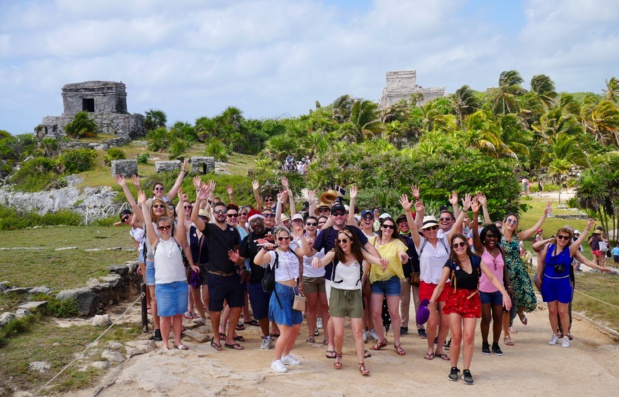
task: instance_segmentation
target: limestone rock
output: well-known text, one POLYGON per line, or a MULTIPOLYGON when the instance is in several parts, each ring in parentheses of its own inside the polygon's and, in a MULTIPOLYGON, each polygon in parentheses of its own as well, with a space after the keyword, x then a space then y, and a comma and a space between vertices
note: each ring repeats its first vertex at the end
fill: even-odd
POLYGON ((76 250, 79 248, 76 246, 72 246, 70 247, 63 247, 55 248, 55 251, 59 251, 72 250, 76 250))
POLYGON ((112 350, 118 351, 121 350, 124 346, 120 342, 114 341, 109 341, 108 344, 108 348, 112 350))
POLYGON ((63 290, 58 293, 57 298, 61 300, 73 298, 77 299, 78 303, 78 314, 82 316, 86 316, 91 315, 96 312, 99 301, 98 296, 89 288, 83 288, 72 290, 63 290))
POLYGON ((111 366, 110 362, 106 361, 97 361, 95 362, 90 363, 90 364, 91 367, 104 370, 110 368, 111 366))
POLYGON ((50 364, 44 361, 39 361, 35 362, 31 362, 29 365, 29 368, 34 371, 40 372, 42 373, 51 368, 50 364))
POLYGON ((203 343, 209 341, 210 339, 211 338, 207 335, 193 330, 185 330, 184 334, 185 336, 190 338, 199 343, 203 343))
POLYGON ((13 288, 7 289, 3 292, 6 294, 27 294, 33 288, 31 287, 15 287, 13 288))
POLYGON ((32 314, 28 309, 20 308, 16 310, 15 314, 15 318, 21 318, 26 317, 32 315, 32 314))
POLYGON ((130 177, 133 175, 138 175, 138 165, 137 160, 113 160, 111 163, 111 168, 112 176, 119 175, 126 177, 130 177))
POLYGON ((155 169, 156 173, 159 173, 165 171, 180 171, 181 169, 181 164, 180 160, 175 160, 173 161, 156 161, 155 164, 155 169))
POLYGON ((15 314, 10 312, 5 312, 0 315, 0 327, 1 327, 7 324, 7 323, 15 318, 15 314))
POLYGON ((52 291, 52 289, 45 286, 38 286, 40 287, 35 287, 31 289, 30 288, 29 294, 45 294, 47 295, 51 293, 52 291))
POLYGON ((137 355, 145 354, 156 349, 157 347, 154 341, 142 341, 145 342, 153 342, 151 343, 146 343, 136 344, 133 346, 126 346, 126 355, 127 359, 137 355))
POLYGON ((31 311, 35 311, 39 308, 41 307, 45 307, 47 305, 47 301, 35 301, 33 302, 29 302, 22 304, 18 306, 18 309, 26 309, 31 311))
POLYGON ((101 355, 101 357, 111 362, 116 362, 120 363, 124 361, 125 360, 121 353, 111 350, 104 350, 101 355))
MULTIPOLYGON (((121 277, 122 277, 126 276, 129 272, 129 267, 126 265, 115 265, 111 266, 108 266, 108 270, 113 273, 121 277)), ((117 248, 122 249, 122 246, 117 248)))
POLYGON ((101 284, 101 283, 98 279, 94 278, 90 278, 86 283, 86 286, 90 288, 92 288, 101 284))
POLYGON ((93 319, 92 320, 92 325, 98 327, 103 327, 107 326, 111 324, 111 320, 109 314, 104 314, 106 315, 95 315, 93 319))
POLYGON ((112 288, 116 288, 122 281, 122 277, 117 274, 109 274, 111 275, 99 277, 99 281, 100 280, 104 283, 109 283, 112 288))
POLYGON ((5 290, 9 289, 9 282, 7 281, 2 281, 4 282, 0 282, 0 292, 4 292, 5 290))

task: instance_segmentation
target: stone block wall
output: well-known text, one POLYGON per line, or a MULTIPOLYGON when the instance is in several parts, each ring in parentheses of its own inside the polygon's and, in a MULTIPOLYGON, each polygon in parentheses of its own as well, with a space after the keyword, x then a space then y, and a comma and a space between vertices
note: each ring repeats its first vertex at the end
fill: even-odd
POLYGON ((433 99, 445 96, 445 87, 439 87, 424 88, 416 84, 416 70, 409 70, 407 71, 399 71, 387 72, 386 77, 387 82, 385 87, 382 92, 379 104, 379 109, 383 109, 393 105, 399 102, 403 99, 409 101, 412 94, 421 94, 423 97, 418 99, 417 104, 419 106, 423 105, 433 99))
POLYGON ((192 173, 197 174, 206 174, 212 171, 215 171, 215 161, 214 157, 203 157, 193 156, 190 161, 192 169, 192 173))
POLYGON ((173 161, 156 161, 155 164, 155 171, 158 173, 165 171, 180 171, 181 167, 181 163, 178 159, 173 161))
POLYGON ((137 160, 113 160, 111 163, 111 167, 112 177, 115 177, 115 175, 121 175, 125 177, 130 177, 133 175, 138 175, 138 165, 137 160))

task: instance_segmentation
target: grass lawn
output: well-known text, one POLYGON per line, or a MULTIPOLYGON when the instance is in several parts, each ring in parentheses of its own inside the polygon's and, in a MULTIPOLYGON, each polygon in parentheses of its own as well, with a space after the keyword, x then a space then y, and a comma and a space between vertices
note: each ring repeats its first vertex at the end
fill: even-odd
POLYGON ((579 274, 576 277, 576 291, 573 302, 573 311, 583 312, 589 317, 619 332, 619 293, 619 277, 615 275, 609 275, 598 273, 579 274), (608 303, 614 305, 615 307, 599 302, 578 292, 578 291, 595 298, 608 303))

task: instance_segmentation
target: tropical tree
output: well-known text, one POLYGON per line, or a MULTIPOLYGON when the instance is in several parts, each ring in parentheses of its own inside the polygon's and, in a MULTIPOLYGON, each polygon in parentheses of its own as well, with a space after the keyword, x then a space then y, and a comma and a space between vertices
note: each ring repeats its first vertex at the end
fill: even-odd
POLYGON ((346 94, 339 97, 335 100, 331 106, 332 113, 332 117, 336 122, 341 123, 348 121, 350 119, 352 111, 352 107, 355 101, 355 100, 346 94))
POLYGON ((617 102, 619 97, 619 81, 617 78, 613 77, 609 80, 606 80, 606 89, 602 89, 605 94, 605 98, 612 101, 617 102))
POLYGON ((458 119, 458 126, 465 129, 464 118, 480 109, 482 104, 481 101, 473 90, 467 85, 463 85, 461 88, 457 89, 455 93, 450 97, 453 104, 453 108, 458 119))
POLYGON ((498 88, 489 89, 488 98, 490 104, 495 114, 500 114, 504 115, 517 112, 519 108, 518 97, 524 94, 525 90, 519 85, 524 81, 518 72, 514 70, 509 71, 503 71, 500 75, 498 88))
POLYGON ((381 122, 377 104, 371 101, 363 99, 358 99, 353 104, 351 109, 350 120, 352 130, 357 142, 361 142, 365 137, 374 137, 380 134, 384 129, 384 124, 381 122))
POLYGON ((145 117, 144 126, 147 133, 153 130, 158 128, 165 127, 167 122, 167 117, 165 113, 160 110, 151 109, 145 112, 145 117))
POLYGON ((604 99, 595 104, 590 104, 583 106, 581 116, 581 121, 586 131, 594 136, 596 140, 602 143, 611 143, 619 147, 619 106, 614 102, 608 99, 604 99))
POLYGON ((536 75, 532 77, 530 85, 531 85, 531 92, 535 93, 543 104, 548 108, 552 107, 557 96, 558 95, 555 90, 555 85, 553 81, 546 75, 542 74, 540 75, 536 75))
POLYGON ((161 151, 165 150, 168 146, 170 137, 168 132, 165 127, 159 127, 149 132, 146 137, 147 139, 147 146, 150 151, 161 151))
POLYGON ((89 117, 89 112, 82 111, 77 113, 73 120, 65 126, 65 131, 68 136, 75 138, 95 137, 98 131, 98 127, 95 121, 89 117))

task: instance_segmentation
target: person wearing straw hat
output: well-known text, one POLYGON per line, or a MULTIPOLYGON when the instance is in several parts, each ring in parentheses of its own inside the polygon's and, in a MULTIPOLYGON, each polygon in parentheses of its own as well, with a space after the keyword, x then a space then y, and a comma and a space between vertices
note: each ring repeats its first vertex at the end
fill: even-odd
POLYGON ((593 233, 592 237, 588 241, 589 246, 590 244, 592 254, 594 255, 596 263, 600 266, 604 267, 605 265, 606 259, 605 255, 608 248, 608 242, 603 236, 603 231, 598 227, 593 233))

